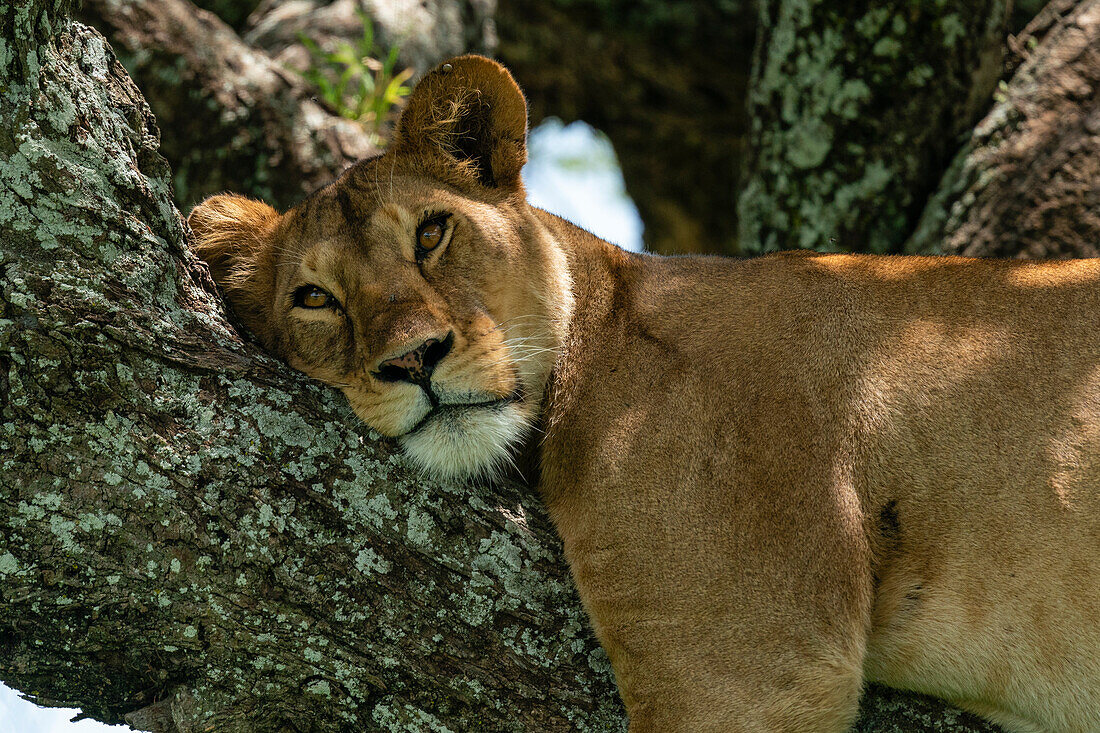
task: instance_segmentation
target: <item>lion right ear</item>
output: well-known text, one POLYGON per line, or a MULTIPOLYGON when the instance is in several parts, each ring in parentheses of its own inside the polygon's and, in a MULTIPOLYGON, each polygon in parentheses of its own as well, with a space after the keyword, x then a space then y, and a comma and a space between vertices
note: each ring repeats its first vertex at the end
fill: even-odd
POLYGON ((511 74, 500 64, 482 56, 468 55, 451 59, 432 70, 417 84, 404 109, 395 132, 394 148, 400 153, 443 162, 446 168, 463 171, 466 176, 489 188, 522 190, 520 174, 526 159, 526 139, 527 117, 525 98, 511 74))
POLYGON ((207 263, 225 299, 239 320, 256 335, 266 348, 271 349, 274 343, 271 321, 274 294, 275 268, 272 235, 280 216, 273 208, 262 202, 234 194, 220 194, 208 198, 194 208, 187 218, 191 231, 190 245, 193 252, 207 263))

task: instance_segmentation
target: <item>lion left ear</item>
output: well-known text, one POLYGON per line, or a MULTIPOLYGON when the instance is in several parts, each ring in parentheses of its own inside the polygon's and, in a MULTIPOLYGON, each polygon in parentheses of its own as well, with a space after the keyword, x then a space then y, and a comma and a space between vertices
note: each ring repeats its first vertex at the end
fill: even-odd
POLYGON ((516 189, 521 186, 520 173, 526 159, 527 110, 524 96, 510 73, 500 64, 482 56, 468 55, 446 61, 427 74, 416 86, 401 116, 395 135, 394 147, 398 153, 443 156, 446 162, 466 169, 484 186, 516 189))
POLYGON ((229 304, 242 323, 257 336, 262 344, 271 351, 275 346, 272 319, 275 276, 274 249, 272 234, 281 217, 273 208, 262 202, 234 194, 220 194, 209 197, 191 211, 188 221, 191 232, 190 245, 193 252, 207 263, 214 279, 229 304))

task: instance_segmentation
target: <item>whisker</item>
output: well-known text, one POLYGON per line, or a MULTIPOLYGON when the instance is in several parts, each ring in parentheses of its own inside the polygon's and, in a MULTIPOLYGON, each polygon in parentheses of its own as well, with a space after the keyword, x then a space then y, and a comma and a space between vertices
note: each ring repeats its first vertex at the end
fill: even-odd
POLYGON ((511 349, 513 354, 519 354, 525 357, 533 356, 538 354, 549 353, 559 353, 559 349, 554 348, 538 347, 528 346, 522 346, 511 349))
POLYGON ((551 332, 547 331, 533 332, 529 335, 523 336, 518 335, 514 336, 503 335, 500 340, 505 344, 523 344, 531 342, 554 343, 558 341, 551 332))
POLYGON ((526 336, 517 335, 515 336, 503 336, 501 340, 507 343, 513 341, 517 342, 526 341, 537 339, 551 340, 552 334, 548 331, 539 331, 526 336))
POLYGON ((539 319, 549 321, 553 321, 550 317, 538 314, 527 314, 523 315, 519 315, 499 322, 489 328, 486 333, 496 330, 501 330, 506 327, 512 327, 514 322, 529 319, 539 319))
POLYGON ((498 358, 526 359, 541 354, 551 353, 556 355, 561 353, 561 349, 554 347, 542 347, 527 345, 510 345, 505 348, 505 353, 501 354, 498 358))
POLYGON ((482 365, 484 369, 488 369, 505 364, 512 366, 521 366, 533 360, 529 357, 525 356, 523 357, 502 357, 501 359, 482 365))
POLYGON ((503 353, 504 356, 510 356, 513 358, 526 358, 541 354, 550 353, 559 354, 561 349, 549 347, 541 347, 528 345, 526 346, 520 345, 506 347, 503 353))
POLYGON ((508 340, 503 342, 503 346, 510 349, 546 348, 553 348, 541 345, 546 343, 546 339, 538 338, 530 338, 532 339, 516 340, 508 340))
POLYGON ((546 332, 529 336, 525 336, 507 337, 501 340, 505 343, 519 343, 536 340, 549 340, 550 334, 546 332))

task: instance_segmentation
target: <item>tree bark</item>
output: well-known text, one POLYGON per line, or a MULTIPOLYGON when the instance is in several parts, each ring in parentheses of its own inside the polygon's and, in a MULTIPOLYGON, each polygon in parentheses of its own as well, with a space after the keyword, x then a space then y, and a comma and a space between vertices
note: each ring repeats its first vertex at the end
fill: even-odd
POLYGON ((353 161, 378 152, 378 144, 360 124, 329 112, 312 97, 315 92, 298 74, 242 42, 234 31, 211 13, 196 8, 189 0, 85 0, 83 19, 104 32, 150 102, 159 123, 166 132, 161 150, 172 166, 176 201, 185 208, 216 192, 230 190, 245 193, 285 209, 334 178, 353 161))
POLYGON ((1001 729, 971 714, 957 710, 937 699, 891 689, 871 684, 864 693, 861 703, 860 715, 852 733, 1001 733, 1001 729))
POLYGON ((1054 0, 1013 43, 1023 61, 1009 83, 999 91, 994 107, 976 128, 946 174, 937 193, 923 213, 920 225, 907 245, 908 252, 1027 258, 1092 257, 1100 255, 1100 99, 1095 91, 1100 87, 1100 1, 1054 0))
POLYGON ((937 4, 913 2, 882 6, 870 3, 837 4, 823 1, 767 0, 761 3, 757 53, 749 97, 749 114, 752 121, 745 180, 738 203, 740 250, 747 254, 790 248, 810 248, 822 251, 894 252, 900 249, 965 132, 984 109, 1001 73, 1002 48, 1010 3, 1005 0, 948 0, 937 4))

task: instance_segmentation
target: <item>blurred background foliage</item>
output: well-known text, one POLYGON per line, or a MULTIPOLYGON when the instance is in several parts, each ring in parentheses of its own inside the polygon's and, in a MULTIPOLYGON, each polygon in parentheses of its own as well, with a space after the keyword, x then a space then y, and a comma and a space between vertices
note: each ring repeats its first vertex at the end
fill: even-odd
MULTIPOLYGON (((642 220, 646 249, 661 253, 716 253, 746 256, 787 248, 886 253, 915 252, 1055 256, 1089 254, 1093 224, 1086 205, 1095 187, 1080 184, 1089 171, 1073 171, 1077 194, 1058 187, 1055 169, 1032 183, 1044 192, 1022 201, 1008 174, 1025 161, 1004 161, 1005 145, 1044 149, 1074 133, 1067 124, 1054 133, 1018 123, 1030 115, 1015 76, 1053 27, 1082 3, 997 0, 540 0, 195 0, 208 14, 182 37, 169 20, 196 9, 189 0, 86 0, 86 15, 110 38, 156 111, 183 207, 219 189, 242 190, 286 208, 358 157, 380 148, 407 89, 428 68, 453 54, 489 53, 509 66, 528 95, 533 127, 548 118, 585 122, 610 142, 642 220), (1026 232, 999 230, 1000 245, 963 239, 1022 206, 1052 206, 1087 223, 1073 236, 1067 224, 1053 241, 1037 226, 1020 221, 1026 232), (1003 201, 971 215, 969 202, 981 197, 1003 201), (361 119, 364 132, 356 132, 325 115, 361 119)), ((1069 71, 1048 66, 1036 70, 1056 87, 1069 71)), ((1088 110, 1070 116, 1080 129, 1088 110)))
POLYGON ((400 47, 395 44, 386 49, 375 45, 374 29, 369 17, 360 11, 359 16, 362 26, 362 34, 354 42, 338 41, 332 50, 322 49, 320 44, 305 33, 299 33, 298 40, 310 53, 310 62, 302 72, 303 77, 314 87, 330 110, 346 118, 359 122, 373 135, 372 143, 384 145, 383 133, 389 131, 400 105, 412 90, 405 83, 413 74, 412 68, 398 69, 397 64, 400 47))

